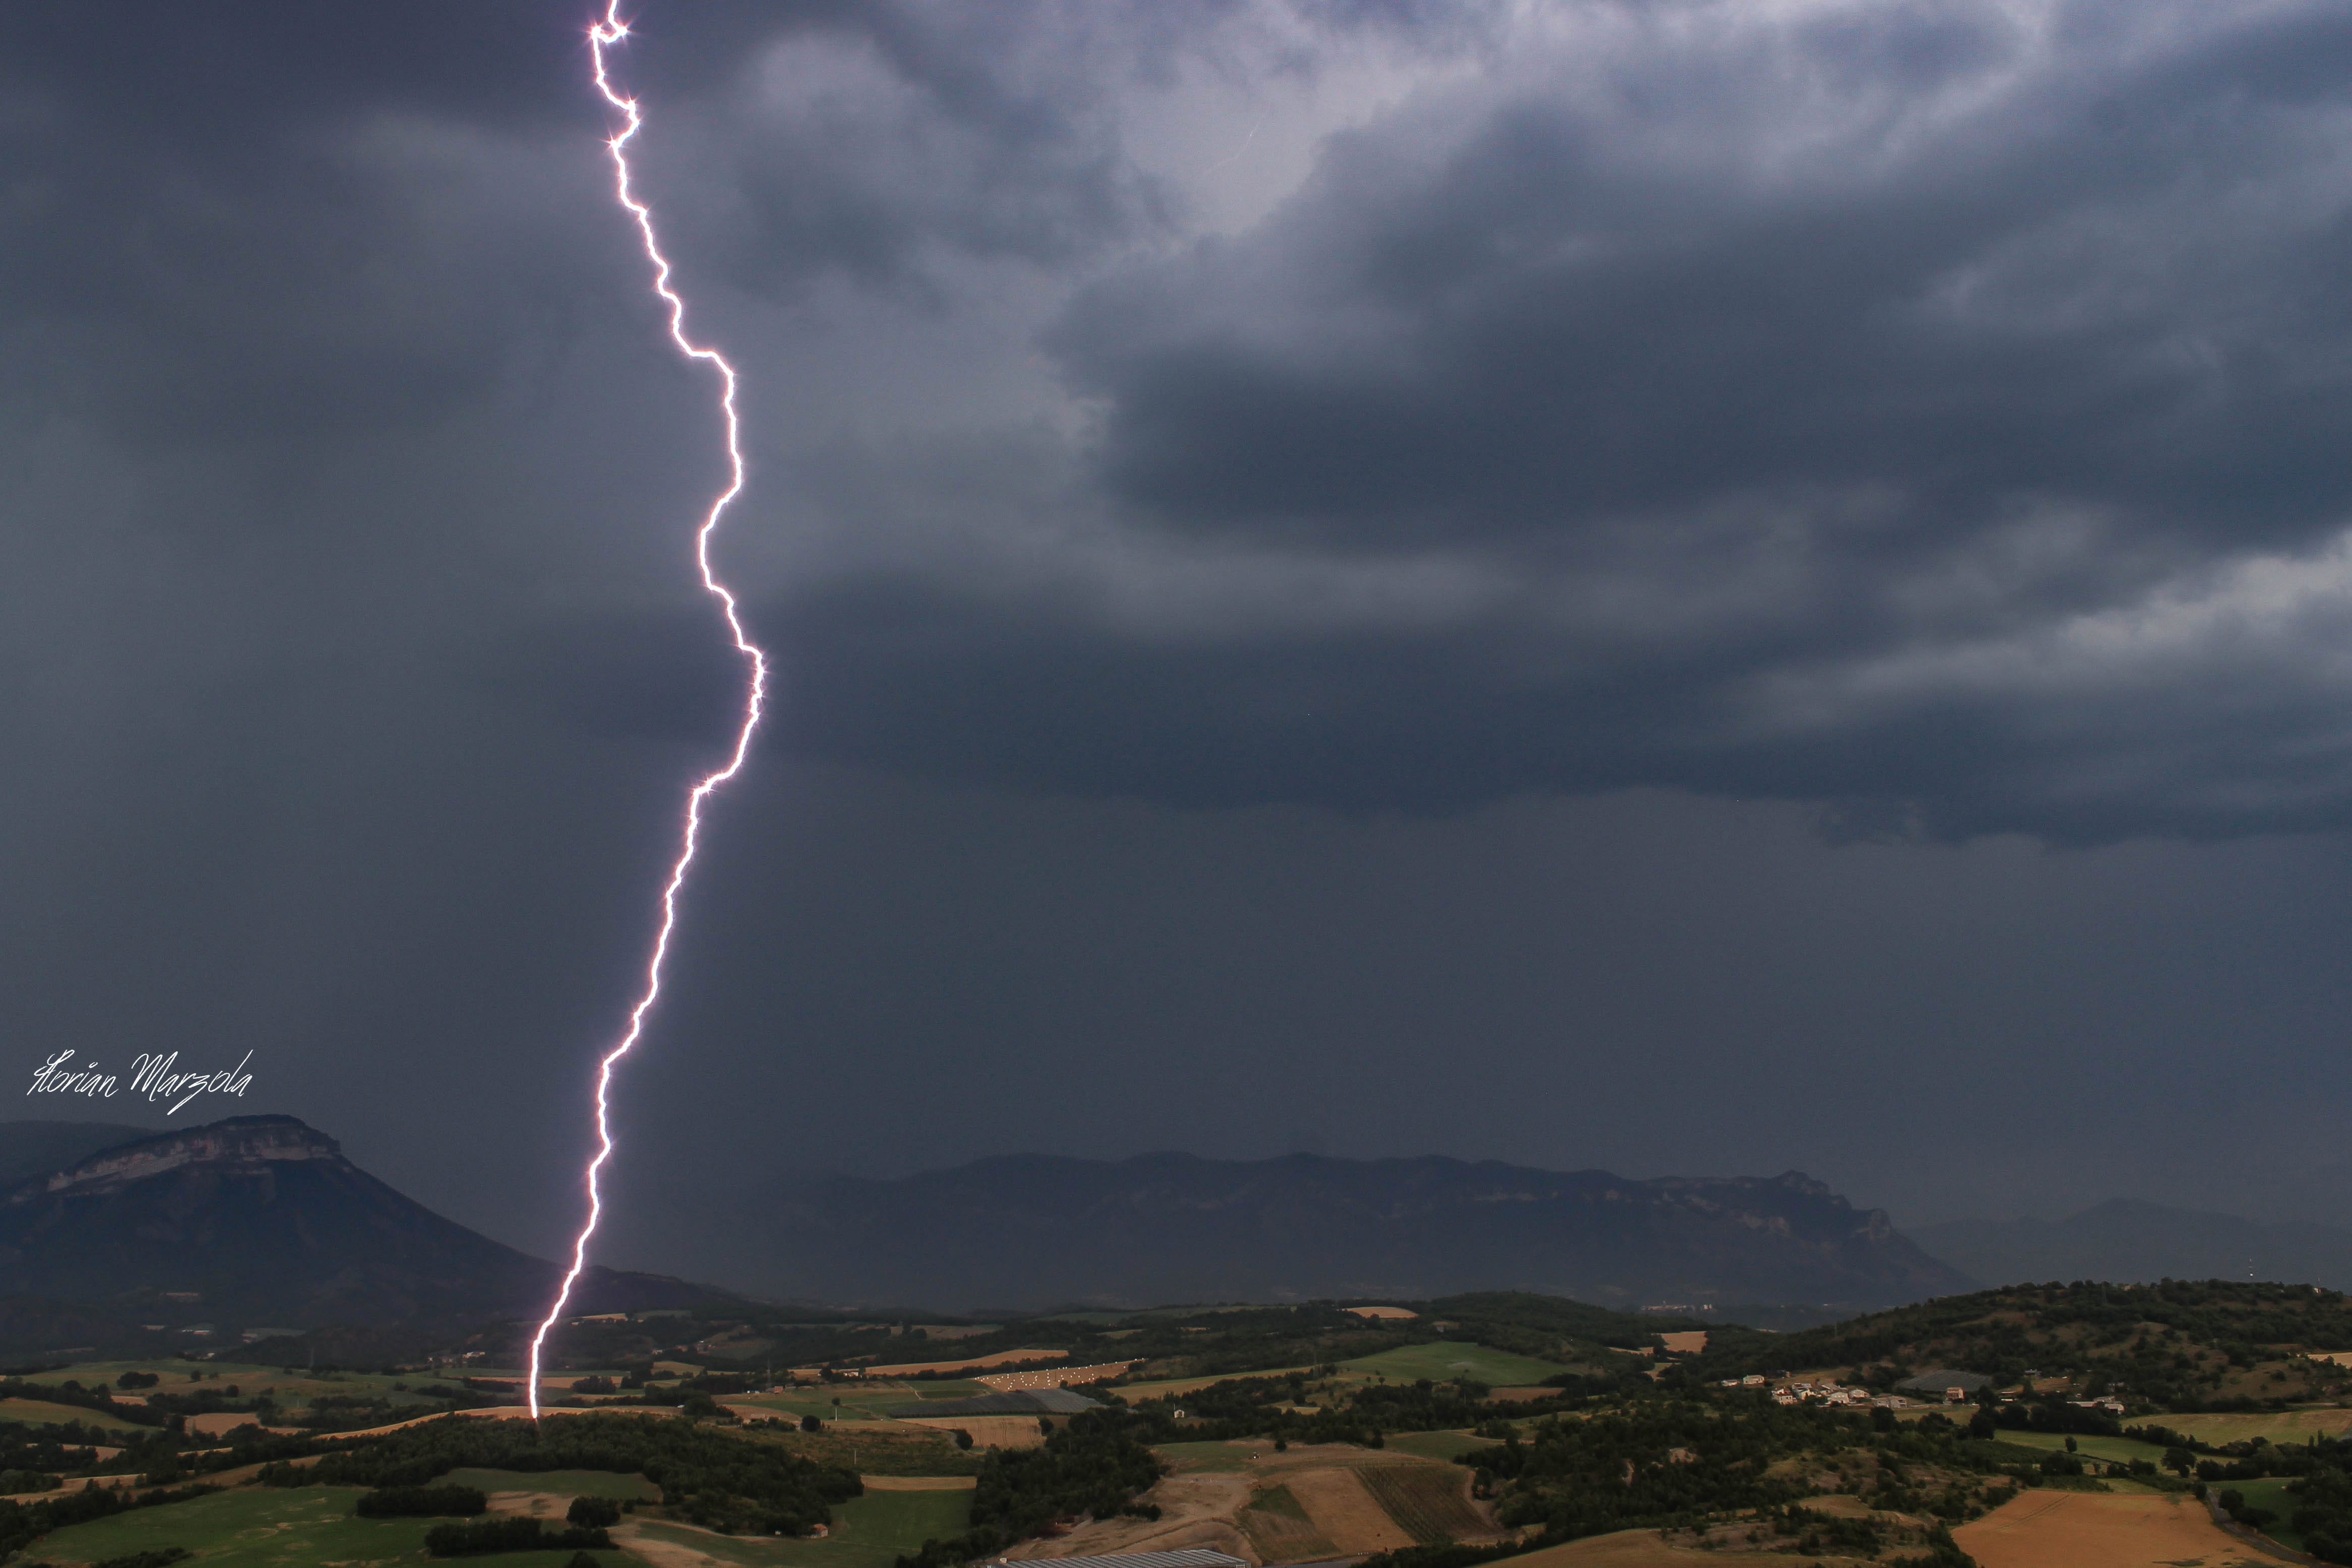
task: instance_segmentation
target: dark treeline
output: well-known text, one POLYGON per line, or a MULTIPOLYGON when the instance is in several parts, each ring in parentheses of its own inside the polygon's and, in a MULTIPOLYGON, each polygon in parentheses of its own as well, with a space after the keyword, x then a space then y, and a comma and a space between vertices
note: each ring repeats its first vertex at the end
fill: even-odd
POLYGON ((257 1479, 273 1486, 354 1485, 381 1489, 422 1487, 460 1466, 531 1471, 576 1469, 643 1475, 662 1488, 664 1506, 697 1525, 730 1533, 801 1535, 831 1520, 831 1505, 862 1494, 863 1487, 854 1472, 814 1464, 771 1442, 746 1439, 684 1422, 619 1416, 575 1416, 541 1424, 450 1417, 327 1450, 315 1466, 267 1465, 257 1479))
POLYGON ((535 1518, 496 1518, 462 1524, 452 1523, 436 1526, 425 1534, 425 1549, 432 1557, 442 1558, 532 1551, 607 1549, 613 1545, 609 1533, 603 1528, 571 1526, 554 1531, 535 1518))
POLYGON ((459 1485, 382 1488, 363 1494, 356 1501, 353 1511, 361 1517, 463 1517, 481 1514, 487 1508, 487 1495, 478 1489, 459 1485))

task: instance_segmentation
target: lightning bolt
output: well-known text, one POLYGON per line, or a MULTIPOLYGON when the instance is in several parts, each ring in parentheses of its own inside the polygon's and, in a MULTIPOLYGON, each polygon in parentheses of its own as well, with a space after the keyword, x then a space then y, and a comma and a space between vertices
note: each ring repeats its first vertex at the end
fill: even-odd
POLYGON ((588 1209, 558 1294, 531 1341, 528 1385, 530 1417, 539 1419, 541 1372, 545 1342, 559 1320, 585 1267, 588 1247, 602 1216, 600 1176, 615 1150, 609 1119, 609 1093, 616 1067, 638 1042, 661 991, 663 967, 677 924, 678 901, 697 852, 704 805, 712 794, 741 771, 763 710, 769 670, 767 655, 745 632, 737 599, 712 569, 709 546, 724 513, 746 486, 737 402, 738 372, 717 350, 695 343, 685 332, 686 303, 671 286, 672 266, 659 246, 650 207, 635 196, 626 149, 645 123, 635 99, 616 90, 607 71, 607 51, 629 36, 619 16, 620 0, 610 0, 605 16, 588 29, 595 87, 623 119, 624 128, 607 141, 614 170, 616 200, 636 224, 653 271, 653 288, 668 310, 668 333, 683 356, 710 366, 719 380, 730 480, 710 503, 696 535, 696 555, 703 588, 719 601, 735 648, 750 671, 741 719, 726 765, 698 779, 687 797, 678 852, 662 893, 660 923, 647 960, 644 987, 622 1037, 598 1060, 594 1099, 598 1149, 584 1169, 588 1209))

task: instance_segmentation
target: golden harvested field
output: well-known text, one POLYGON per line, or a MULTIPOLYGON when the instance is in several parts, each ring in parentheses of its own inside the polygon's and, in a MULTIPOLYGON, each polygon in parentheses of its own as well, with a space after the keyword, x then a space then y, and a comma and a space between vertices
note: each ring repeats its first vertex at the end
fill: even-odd
POLYGON ((958 1429, 970 1433, 976 1450, 989 1448, 1023 1448, 1041 1446, 1045 1437, 1034 1416, 994 1416, 970 1417, 941 1417, 906 1421, 903 1425, 951 1432, 958 1429))
POLYGON ((2352 1409, 2333 1407, 2277 1412, 2230 1414, 2168 1415, 2151 1418, 2159 1424, 2207 1442, 2218 1445, 2262 1437, 2275 1444, 2305 1441, 2315 1434, 2334 1437, 2352 1432, 2352 1409))
POLYGON ((1664 1349, 1673 1354, 1700 1354, 1706 1349, 1708 1337, 1707 1331, 1683 1331, 1661 1333, 1659 1337, 1664 1349))
POLYGON ((2203 1505, 2180 1495, 2088 1494, 2032 1490, 1990 1514, 1954 1531, 1956 1542, 1984 1568, 2155 1568, 2158 1565, 2197 1563, 2204 1568, 2266 1568, 2273 1563, 2216 1527, 2203 1505))
POLYGON ((1300 1470, 1286 1476, 1286 1485, 1318 1533, 1347 1555, 1400 1549, 1418 1544, 1412 1534, 1388 1515, 1356 1468, 1319 1468, 1300 1470))
POLYGON ((1030 1370, 981 1376, 974 1381, 1003 1393, 1023 1389, 1056 1388, 1103 1381, 1122 1375, 1136 1364, 1132 1360, 1084 1365, 1030 1370))
POLYGON ((861 1475, 860 1479, 868 1491, 897 1491, 967 1490, 976 1489, 975 1476, 923 1476, 861 1475))

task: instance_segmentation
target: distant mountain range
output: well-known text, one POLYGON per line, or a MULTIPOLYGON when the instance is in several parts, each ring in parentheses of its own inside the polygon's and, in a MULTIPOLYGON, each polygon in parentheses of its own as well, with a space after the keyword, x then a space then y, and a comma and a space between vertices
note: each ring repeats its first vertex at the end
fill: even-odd
MULTIPOLYGON (((536 1311, 550 1299, 557 1269, 429 1211, 351 1164, 334 1140, 288 1116, 241 1117, 175 1132, 49 1123, 0 1124, 0 1169, 14 1178, 0 1189, 0 1345, 22 1354, 25 1342, 84 1333, 112 1340, 134 1319, 159 1322, 178 1334, 201 1322, 224 1339, 241 1328, 456 1323, 536 1311)), ((583 1312, 685 1305, 723 1294, 662 1277, 593 1270, 577 1300, 583 1312)))
POLYGON ((1858 1210, 1828 1187, 1796 1172, 1771 1178, 1628 1180, 1600 1170, 1567 1173, 1436 1157, 1354 1161, 1304 1155, 1243 1163, 1163 1153, 1113 1163, 1034 1155, 994 1158, 898 1180, 823 1177, 759 1195, 735 1229, 743 1239, 730 1278, 795 1298, 970 1310, 1370 1296, 1423 1298, 1465 1291, 1525 1289, 1612 1306, 1837 1302, 1858 1311, 1969 1288, 1973 1281, 1899 1235, 1881 1210, 1858 1210))
POLYGON ((2352 1291, 2352 1230, 2306 1222, 2266 1222, 2117 1197, 2060 1220, 1958 1220, 1916 1228, 1910 1233, 1925 1249, 1979 1280, 2000 1283, 2090 1281, 2144 1282, 2164 1279, 2260 1281, 2313 1284, 2352 1291))
MULTIPOLYGON (((1972 1281, 1897 1234, 1883 1212, 1864 1210, 1796 1172, 1772 1178, 1627 1180, 1601 1171, 1561 1173, 1439 1157, 1353 1162, 1309 1155, 1232 1163, 1169 1153, 1109 1163, 1034 1155, 1003 1157, 894 1181, 819 1176, 783 1191, 747 1195, 724 1228, 740 1240, 716 1275, 798 1300, 964 1309, 1381 1295, 1419 1298, 1472 1290, 1530 1289, 1608 1305, 1788 1303, 1864 1310, 1968 1288, 1972 1281)), ((55 1302, 110 1302, 107 1316, 289 1327, 456 1321, 530 1312, 547 1298, 555 1269, 428 1211, 351 1164, 332 1139, 289 1117, 245 1117, 174 1132, 53 1122, 0 1125, 0 1344, 61 1333, 55 1302)), ((675 1305, 719 1294, 668 1278, 597 1270, 581 1301, 584 1310, 675 1305)))

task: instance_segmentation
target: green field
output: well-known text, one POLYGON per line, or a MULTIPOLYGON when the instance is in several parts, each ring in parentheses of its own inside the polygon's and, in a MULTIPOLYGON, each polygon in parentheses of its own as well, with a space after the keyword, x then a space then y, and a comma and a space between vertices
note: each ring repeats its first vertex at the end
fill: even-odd
POLYGON ((1187 1472, 1238 1472, 1246 1469, 1249 1455, 1257 1445, 1230 1443, 1223 1441, 1195 1441, 1156 1445, 1152 1450, 1187 1472))
POLYGON ((436 1484, 471 1486, 486 1492, 516 1491, 548 1493, 567 1497, 583 1496, 658 1501, 662 1494, 661 1488, 642 1476, 585 1470, 558 1470, 530 1472, 467 1468, 452 1470, 436 1484))
POLYGON ((2284 1479, 2214 1482, 2214 1490, 2235 1490, 2242 1493, 2249 1506, 2267 1510, 2277 1516, 2265 1533, 2295 1551, 2303 1551, 2302 1538, 2288 1526, 2287 1521, 2298 1505, 2297 1500, 2286 1491, 2288 1482, 2284 1479))
MULTIPOLYGON (((2083 1458, 2125 1463, 2134 1459, 2143 1459, 2160 1466, 2165 1450, 2162 1447, 2126 1438, 2087 1435, 2076 1435, 2077 1450, 2083 1458)), ((2065 1437, 2059 1434, 2000 1429, 1999 1442, 2046 1451, 2063 1449, 2065 1437)))
POLYGON ((1409 1345, 1342 1364, 1343 1370, 1363 1375, 1379 1375, 1390 1381, 1409 1383, 1423 1379, 1442 1383, 1466 1376, 1492 1386, 1532 1385, 1569 1369, 1560 1364, 1519 1355, 1473 1343, 1438 1343, 1409 1345))
POLYGON ((839 1398, 838 1417, 852 1420, 887 1420, 892 1409, 939 1400, 967 1398, 995 1392, 978 1382, 964 1380, 927 1381, 912 1385, 886 1385, 868 1389, 854 1384, 797 1388, 782 1395, 761 1394, 719 1396, 723 1404, 797 1417, 813 1415, 829 1423, 836 1418, 835 1398, 839 1398))
POLYGON ((1470 1433, 1440 1431, 1418 1433, 1402 1433, 1388 1436, 1384 1441, 1388 1448, 1416 1456, 1450 1462, 1461 1455, 1496 1446, 1494 1441, 1470 1433))
POLYGON ((2263 1437, 2274 1444, 2306 1442, 2314 1434, 2339 1437, 2352 1431, 2352 1408, 2330 1407, 2244 1414, 2159 1415, 2148 1420, 2216 1446, 2263 1437))
MULTIPOLYGON (((58 1563, 81 1563, 173 1546, 187 1547, 205 1568, 312 1568, 330 1562, 342 1568, 375 1568, 394 1563, 421 1568, 435 1562, 423 1550, 424 1535, 437 1521, 423 1519, 373 1521, 356 1518, 351 1511, 359 1488, 234 1490, 176 1504, 141 1510, 55 1531, 35 1544, 33 1555, 58 1563)), ((499 1555, 498 1568, 563 1568, 572 1553, 545 1552, 499 1555)), ((622 1568, 632 1562, 618 1552, 597 1553, 601 1568, 622 1568)))
MULTIPOLYGON (((972 1493, 969 1490, 873 1492, 834 1508, 835 1521, 827 1538, 804 1541, 727 1537, 651 1521, 635 1527, 652 1539, 674 1542, 740 1568, 891 1568, 899 1555, 916 1551, 926 1539, 957 1534, 968 1524, 972 1493)), ((496 1568, 504 1568, 510 1559, 499 1557, 496 1568)))
POLYGON ((71 1379, 85 1388, 104 1387, 111 1391, 121 1374, 135 1371, 156 1375, 161 1381, 152 1389, 121 1391, 135 1396, 151 1392, 179 1394, 236 1386, 244 1398, 268 1390, 282 1405, 327 1395, 383 1398, 395 1402, 429 1402, 434 1396, 416 1390, 446 1385, 456 1390, 456 1378, 425 1374, 394 1375, 344 1372, 322 1374, 225 1362, 194 1364, 173 1357, 150 1360, 86 1363, 33 1375, 28 1382, 56 1385, 71 1379), (393 1387, 397 1383, 410 1385, 404 1392, 393 1387), (204 1374, 200 1382, 192 1375, 204 1374))
POLYGON ((87 1427, 115 1432, 135 1433, 145 1429, 109 1413, 26 1398, 0 1399, 0 1419, 40 1425, 63 1425, 78 1422, 87 1427))

